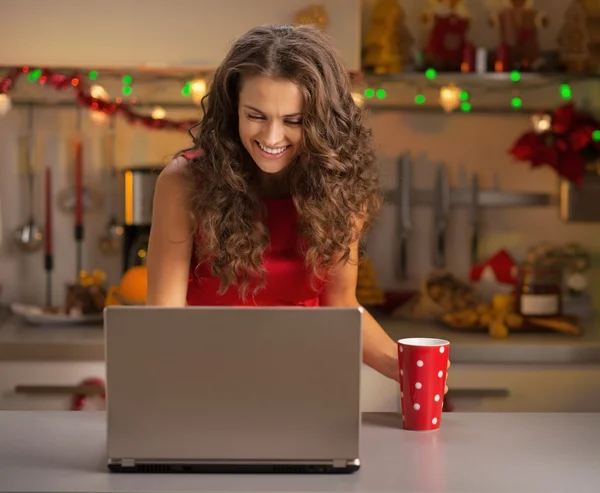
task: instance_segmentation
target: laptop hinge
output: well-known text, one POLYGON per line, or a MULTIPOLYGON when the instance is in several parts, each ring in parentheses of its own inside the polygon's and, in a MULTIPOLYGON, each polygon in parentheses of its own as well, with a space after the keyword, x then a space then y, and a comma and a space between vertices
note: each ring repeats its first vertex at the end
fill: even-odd
POLYGON ((127 467, 127 468, 131 467, 131 468, 135 467, 135 459, 121 459, 121 467, 127 467))

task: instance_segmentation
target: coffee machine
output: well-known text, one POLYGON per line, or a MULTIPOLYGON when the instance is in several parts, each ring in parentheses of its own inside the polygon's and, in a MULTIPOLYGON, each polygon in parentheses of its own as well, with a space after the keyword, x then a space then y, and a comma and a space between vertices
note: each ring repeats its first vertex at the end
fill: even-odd
POLYGON ((132 167, 124 170, 124 213, 122 273, 134 266, 145 265, 151 225, 153 200, 156 181, 162 169, 157 167, 132 167))

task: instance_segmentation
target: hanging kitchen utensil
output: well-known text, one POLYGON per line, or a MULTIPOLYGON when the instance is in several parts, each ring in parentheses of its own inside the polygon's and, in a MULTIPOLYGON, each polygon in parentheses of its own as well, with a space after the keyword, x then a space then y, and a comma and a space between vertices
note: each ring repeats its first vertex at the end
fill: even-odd
POLYGON ((45 221, 44 244, 44 268, 46 272, 47 283, 46 284, 46 306, 52 306, 52 273, 54 265, 53 258, 53 242, 52 199, 52 172, 51 167, 47 164, 45 168, 45 221))
POLYGON ((440 164, 437 169, 434 197, 434 230, 435 238, 433 263, 436 268, 446 268, 446 238, 449 220, 450 210, 450 190, 447 166, 440 164))
POLYGON ((471 200, 469 208, 469 218, 471 225, 470 257, 471 266, 477 265, 478 261, 479 242, 480 224, 480 215, 479 192, 479 178, 478 173, 474 173, 472 177, 471 192, 471 200))
POLYGON ((405 280, 408 278, 408 259, 407 257, 408 243, 412 233, 412 225, 410 209, 411 203, 411 199, 410 195, 411 189, 411 162, 410 155, 406 154, 400 158, 399 174, 400 206, 398 213, 397 225, 400 245, 397 274, 398 279, 405 280))
POLYGON ((21 140, 21 147, 24 152, 25 172, 27 180, 28 192, 28 218, 26 223, 22 226, 16 229, 13 235, 13 240, 17 248, 21 251, 29 253, 37 251, 42 247, 43 237, 42 229, 36 222, 34 216, 34 180, 35 176, 34 165, 34 154, 35 142, 33 132, 33 124, 34 110, 33 105, 30 105, 28 111, 28 131, 24 142, 21 140))
POLYGON ((115 205, 117 201, 116 192, 116 143, 115 118, 111 118, 109 131, 107 135, 105 147, 109 180, 108 185, 107 203, 109 212, 109 221, 103 234, 99 240, 99 247, 101 252, 108 255, 120 252, 122 244, 123 231, 123 227, 118 223, 115 205))
POLYGON ((73 143, 74 147, 74 163, 75 185, 75 212, 74 237, 76 244, 76 279, 79 279, 79 274, 82 270, 82 255, 84 235, 83 208, 83 170, 82 137, 82 119, 81 110, 79 107, 76 111, 76 135, 73 143))

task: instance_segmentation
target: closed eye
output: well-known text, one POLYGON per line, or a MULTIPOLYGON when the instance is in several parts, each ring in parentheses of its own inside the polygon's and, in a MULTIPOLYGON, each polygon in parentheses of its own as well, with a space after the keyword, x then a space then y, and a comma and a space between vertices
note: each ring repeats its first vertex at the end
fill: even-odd
POLYGON ((266 118, 260 115, 256 115, 248 114, 247 116, 250 120, 259 121, 264 121, 265 119, 266 118))

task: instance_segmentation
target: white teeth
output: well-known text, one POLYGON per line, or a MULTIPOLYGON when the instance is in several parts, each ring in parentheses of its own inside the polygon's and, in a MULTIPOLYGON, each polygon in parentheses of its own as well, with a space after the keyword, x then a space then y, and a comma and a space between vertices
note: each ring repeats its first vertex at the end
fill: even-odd
POLYGON ((270 154, 276 155, 281 154, 287 149, 287 145, 286 147, 278 148, 274 148, 266 147, 258 143, 259 147, 264 151, 270 154))

